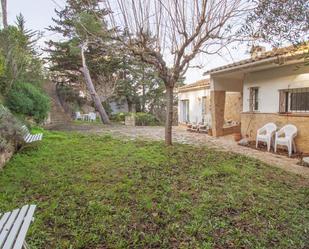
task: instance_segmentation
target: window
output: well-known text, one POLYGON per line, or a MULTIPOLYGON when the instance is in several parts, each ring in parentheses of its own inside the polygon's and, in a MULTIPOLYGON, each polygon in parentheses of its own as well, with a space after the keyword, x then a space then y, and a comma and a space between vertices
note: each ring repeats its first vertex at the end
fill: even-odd
POLYGON ((282 113, 287 112, 309 112, 309 88, 300 88, 296 89, 280 90, 279 111, 280 112, 282 113))
POLYGON ((205 115, 206 113, 206 97, 204 97, 206 96, 202 97, 202 115, 205 115))
POLYGON ((181 101, 182 105, 182 121, 185 122, 189 122, 189 100, 183 100, 181 101))
POLYGON ((259 109, 259 88, 255 87, 251 87, 253 88, 250 88, 250 109, 251 113, 253 111, 258 111, 259 109))

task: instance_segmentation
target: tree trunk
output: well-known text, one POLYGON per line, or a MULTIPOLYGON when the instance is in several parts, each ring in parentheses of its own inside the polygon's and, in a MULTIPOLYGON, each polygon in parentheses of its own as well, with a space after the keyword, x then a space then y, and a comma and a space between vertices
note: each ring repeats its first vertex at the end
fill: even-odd
POLYGON ((1 0, 2 12, 3 27, 6 28, 8 27, 7 12, 7 0, 1 0))
POLYGON ((82 63, 83 67, 82 69, 88 90, 90 93, 91 97, 94 102, 95 106, 97 109, 100 115, 101 119, 104 124, 110 124, 110 121, 108 116, 101 102, 100 98, 97 93, 94 87, 90 74, 89 70, 87 66, 85 57, 84 52, 84 45, 81 49, 82 63))
POLYGON ((167 88, 166 86, 166 108, 167 116, 166 114, 165 132, 165 141, 166 145, 172 145, 172 132, 173 114, 173 91, 174 87, 172 87, 168 86, 167 88))
POLYGON ((133 104, 129 97, 126 97, 127 102, 128 106, 128 112, 133 112, 133 104))
POLYGON ((144 65, 143 63, 142 70, 143 70, 142 73, 143 71, 142 76, 142 112, 146 112, 146 95, 145 97, 146 93, 145 78, 145 70, 144 65))
POLYGON ((146 112, 146 91, 144 82, 143 80, 142 87, 142 112, 146 112))

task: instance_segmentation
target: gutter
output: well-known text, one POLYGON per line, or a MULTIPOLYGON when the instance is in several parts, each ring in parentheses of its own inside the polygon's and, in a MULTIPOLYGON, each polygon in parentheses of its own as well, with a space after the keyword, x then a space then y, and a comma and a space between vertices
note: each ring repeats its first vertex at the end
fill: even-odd
POLYGON ((277 64, 282 64, 279 62, 282 60, 283 64, 285 64, 285 60, 283 59, 295 57, 298 55, 304 54, 305 53, 300 53, 298 54, 290 55, 286 55, 278 56, 266 59, 261 60, 239 65, 234 65, 236 66, 221 69, 217 70, 210 70, 203 73, 203 77, 204 76, 211 74, 216 74, 225 72, 229 71, 233 71, 238 69, 250 67, 259 65, 267 63, 278 62, 277 64))

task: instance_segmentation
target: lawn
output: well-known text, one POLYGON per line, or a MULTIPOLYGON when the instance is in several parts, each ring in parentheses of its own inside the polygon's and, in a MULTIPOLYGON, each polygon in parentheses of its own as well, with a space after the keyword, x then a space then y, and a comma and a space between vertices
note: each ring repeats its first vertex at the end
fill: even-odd
POLYGON ((226 152, 220 152, 210 149, 177 144, 171 148, 165 147, 163 143, 150 141, 128 141, 115 139, 110 136, 81 135, 76 133, 45 132, 43 142, 26 147, 12 159, 0 173, 0 211, 10 210, 28 203, 37 204, 36 218, 27 236, 31 248, 205 248, 309 248, 309 187, 308 180, 266 165, 256 160, 226 152))

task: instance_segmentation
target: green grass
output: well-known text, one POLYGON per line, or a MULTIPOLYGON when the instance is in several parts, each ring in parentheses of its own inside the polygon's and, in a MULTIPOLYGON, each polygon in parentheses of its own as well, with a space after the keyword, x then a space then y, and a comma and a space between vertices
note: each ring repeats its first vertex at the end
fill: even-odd
POLYGON ((117 140, 109 136, 85 136, 73 133, 46 132, 42 142, 30 145, 17 154, 13 158, 0 173, 0 211, 6 211, 29 203, 38 205, 27 239, 32 248, 203 248, 309 248, 309 189, 307 180, 266 165, 258 161, 233 154, 178 144, 169 149, 159 142, 117 140))

